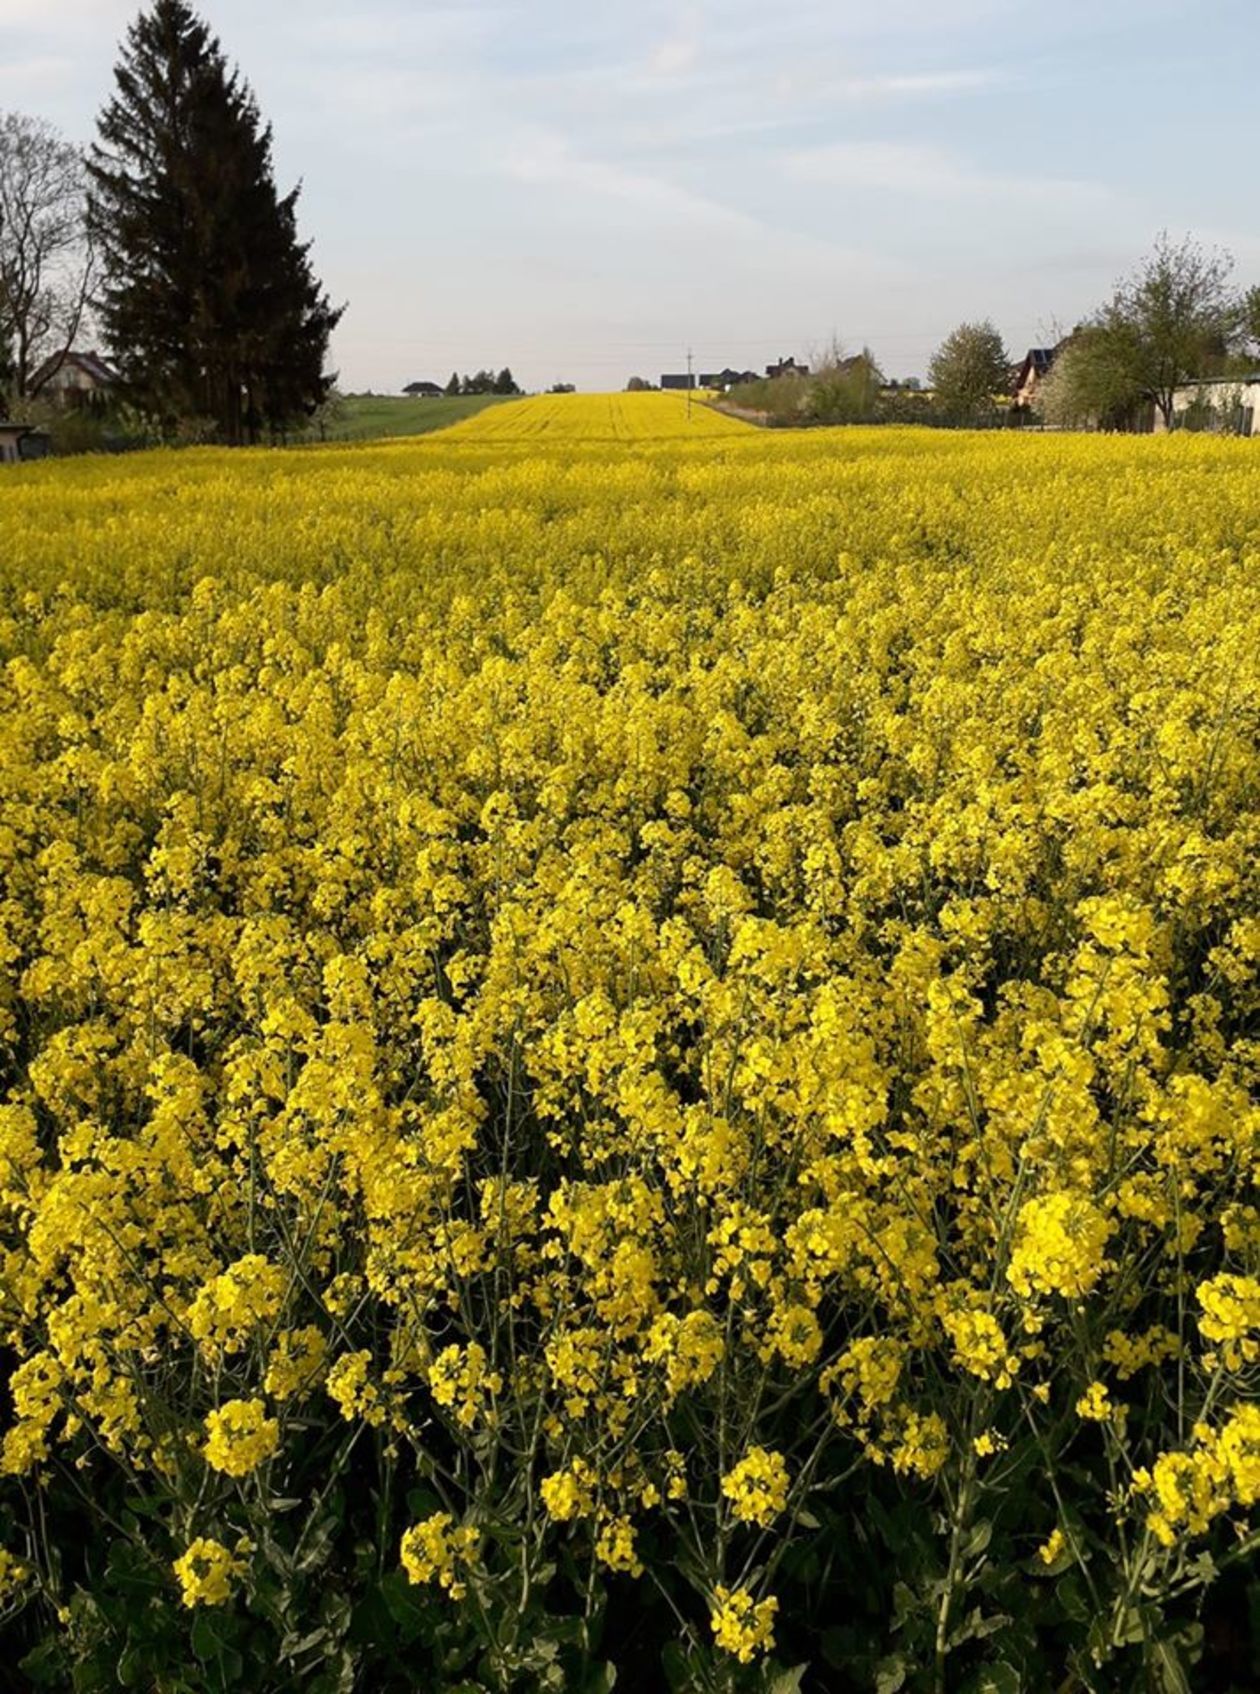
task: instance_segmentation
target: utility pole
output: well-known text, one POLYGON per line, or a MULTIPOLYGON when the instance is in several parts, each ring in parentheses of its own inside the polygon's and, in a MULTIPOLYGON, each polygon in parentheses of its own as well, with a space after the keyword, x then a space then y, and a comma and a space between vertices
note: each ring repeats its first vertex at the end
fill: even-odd
POLYGON ((693 354, 690 347, 687 352, 687 422, 691 423, 692 411, 693 369, 693 354))

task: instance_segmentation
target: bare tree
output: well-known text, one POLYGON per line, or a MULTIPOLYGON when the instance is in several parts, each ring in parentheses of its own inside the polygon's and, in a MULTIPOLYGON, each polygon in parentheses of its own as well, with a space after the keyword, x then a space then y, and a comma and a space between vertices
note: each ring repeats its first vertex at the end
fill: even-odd
POLYGON ((30 398, 55 372, 72 346, 86 312, 93 281, 92 249, 86 226, 86 178, 82 154, 45 121, 17 113, 0 113, 0 373, 16 398, 30 398))

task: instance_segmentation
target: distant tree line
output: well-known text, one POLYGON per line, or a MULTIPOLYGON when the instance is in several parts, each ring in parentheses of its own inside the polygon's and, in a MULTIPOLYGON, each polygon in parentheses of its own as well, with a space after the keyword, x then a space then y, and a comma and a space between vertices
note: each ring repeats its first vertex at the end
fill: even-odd
MULTIPOLYGON (((1136 428, 1157 415, 1168 428, 1187 413, 1178 411, 1177 392, 1196 380, 1228 382, 1251 371, 1260 357, 1260 286, 1242 292, 1231 287, 1232 260, 1188 237, 1176 242, 1163 233, 1135 268, 1117 283, 1110 299, 1057 344, 1051 369, 1041 385, 1035 416, 1061 426, 1113 429, 1136 428)), ((837 343, 812 361, 811 375, 767 379, 733 388, 727 397, 735 406, 760 413, 768 423, 790 425, 907 422, 975 427, 1024 421, 1012 402, 1013 364, 999 331, 988 319, 964 322, 951 331, 931 357, 926 392, 915 382, 887 381, 869 347, 848 357, 837 343)), ((642 378, 633 378, 628 387, 648 387, 642 378)))
POLYGON ((281 194, 274 180, 271 128, 263 122, 254 96, 205 23, 184 0, 153 0, 127 31, 115 71, 115 92, 100 114, 96 141, 85 156, 39 119, 0 115, 0 387, 6 404, 33 399, 51 380, 87 319, 94 321, 122 378, 121 398, 164 438, 210 438, 233 444, 277 436, 319 411, 335 379, 325 368, 331 334, 343 313, 324 293, 297 228, 297 188, 281 194))
POLYGON ((462 375, 453 371, 445 389, 445 395, 452 397, 463 395, 517 395, 523 392, 516 382, 510 369, 506 366, 497 373, 489 369, 478 370, 474 375, 462 375))
POLYGON ((850 356, 836 340, 812 357, 809 375, 791 374, 764 378, 730 388, 727 398, 738 410, 756 413, 773 427, 928 421, 928 399, 920 394, 917 379, 906 382, 886 378, 869 346, 850 356))

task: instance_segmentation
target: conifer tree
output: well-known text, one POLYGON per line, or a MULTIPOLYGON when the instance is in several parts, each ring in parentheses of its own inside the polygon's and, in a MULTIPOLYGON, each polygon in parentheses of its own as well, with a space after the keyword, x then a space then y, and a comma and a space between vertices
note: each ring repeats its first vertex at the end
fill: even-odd
POLYGON ((90 217, 106 276, 97 304, 105 335, 133 399, 171 429, 187 419, 209 418, 218 437, 230 443, 257 440, 264 429, 275 432, 319 406, 334 380, 323 369, 331 332, 340 318, 321 288, 296 229, 297 188, 281 198, 273 180, 271 127, 263 124, 253 94, 226 58, 208 27, 184 0, 154 0, 130 28, 115 73, 116 91, 98 120, 99 141, 92 151, 90 217))

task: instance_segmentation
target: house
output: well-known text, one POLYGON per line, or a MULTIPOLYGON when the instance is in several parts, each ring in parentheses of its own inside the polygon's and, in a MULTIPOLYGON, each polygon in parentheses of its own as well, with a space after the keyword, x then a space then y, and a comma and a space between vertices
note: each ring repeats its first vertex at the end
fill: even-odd
POLYGON ((662 390, 684 390, 693 389, 699 386, 696 376, 692 373, 672 373, 662 374, 659 385, 662 390))
MULTIPOLYGON (((1260 436, 1260 371, 1234 377, 1197 379, 1175 389, 1173 397, 1173 429, 1196 430, 1247 437, 1260 436)), ((1158 433, 1165 431, 1162 415, 1156 412, 1153 430, 1158 433)))
POLYGON ((23 462, 46 457, 49 450, 49 438, 46 432, 33 426, 0 419, 0 464, 23 462))
POLYGON ((119 373, 95 350, 82 352, 72 349, 61 355, 55 355, 43 363, 31 378, 30 391, 66 407, 98 404, 108 399, 121 380, 119 373))
POLYGON ((771 380, 782 377, 805 377, 809 375, 809 366, 796 362, 794 358, 789 357, 766 366, 766 377, 771 380))
POLYGON ((430 398, 439 398, 445 393, 444 389, 439 385, 430 381, 417 381, 409 384, 403 389, 403 393, 408 396, 430 398))
POLYGON ((733 387, 761 380, 756 372, 748 371, 739 371, 732 367, 727 367, 719 372, 701 374, 699 381, 701 387, 724 393, 733 387))
POLYGON ((1011 385, 1012 405, 1018 410, 1035 410, 1041 385, 1054 363, 1065 342, 1061 342, 1052 347, 1030 348, 1021 363, 1012 368, 1011 385))

